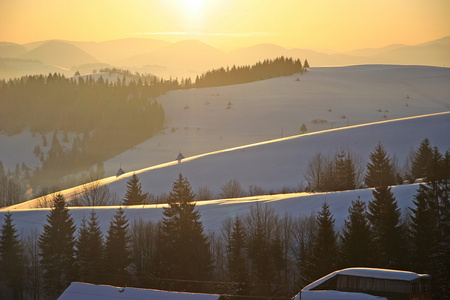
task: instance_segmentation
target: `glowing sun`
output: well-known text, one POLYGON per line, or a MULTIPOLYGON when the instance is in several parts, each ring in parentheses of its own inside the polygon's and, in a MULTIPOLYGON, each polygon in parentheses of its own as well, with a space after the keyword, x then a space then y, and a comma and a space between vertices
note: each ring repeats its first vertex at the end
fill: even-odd
POLYGON ((188 15, 198 15, 203 9, 205 5, 206 0, 180 0, 181 3, 183 8, 188 15))

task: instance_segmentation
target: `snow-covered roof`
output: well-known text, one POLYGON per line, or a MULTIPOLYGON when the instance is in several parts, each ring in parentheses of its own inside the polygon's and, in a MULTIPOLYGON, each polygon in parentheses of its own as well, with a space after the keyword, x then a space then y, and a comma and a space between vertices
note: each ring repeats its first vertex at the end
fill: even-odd
POLYGON ((339 300, 337 299, 346 300, 382 300, 387 298, 375 296, 367 294, 350 292, 345 292, 326 290, 328 291, 305 291, 301 293, 297 294, 294 300, 306 300, 325 299, 330 300, 328 299, 339 300))
POLYGON ((187 293, 163 291, 150 289, 128 288, 118 287, 106 285, 98 285, 76 282, 72 282, 71 284, 57 300, 76 300, 80 299, 87 300, 103 300, 116 299, 139 300, 157 299, 164 300, 178 300, 176 299, 185 300, 215 300, 219 299, 220 295, 209 294, 187 293))
POLYGON ((385 269, 371 268, 348 268, 333 272, 317 280, 303 288, 302 291, 306 291, 311 290, 320 285, 326 281, 338 275, 343 275, 365 277, 394 280, 412 281, 421 277, 429 277, 429 275, 423 274, 419 274, 412 272, 406 271, 385 269))

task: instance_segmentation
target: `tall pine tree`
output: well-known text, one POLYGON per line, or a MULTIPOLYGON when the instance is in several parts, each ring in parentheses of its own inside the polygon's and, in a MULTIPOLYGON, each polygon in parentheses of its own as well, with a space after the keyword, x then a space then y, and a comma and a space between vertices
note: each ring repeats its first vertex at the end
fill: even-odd
POLYGON ((335 270, 337 261, 337 239, 334 227, 334 220, 328 206, 325 202, 322 206, 322 210, 318 214, 316 219, 317 225, 317 231, 315 235, 312 251, 309 260, 306 272, 309 281, 315 280, 335 270))
POLYGON ((435 146, 432 150, 432 155, 425 173, 425 178, 426 184, 420 186, 415 198, 412 219, 412 237, 415 253, 415 258, 414 263, 417 267, 431 273, 433 279, 432 283, 433 297, 440 298, 445 298, 450 292, 450 210, 449 189, 450 169, 449 167, 450 155, 448 150, 444 158, 435 146), (418 255, 428 255, 420 257, 418 255))
POLYGON ((83 218, 79 232, 78 238, 76 244, 76 253, 78 268, 78 280, 83 282, 96 283, 101 283, 102 269, 103 241, 102 233, 94 209, 92 211, 88 222, 83 218))
POLYGON ((135 173, 134 173, 127 183, 127 189, 125 197, 123 201, 123 205, 140 205, 144 204, 146 199, 148 195, 148 193, 142 193, 141 184, 139 183, 139 179, 135 173))
MULTIPOLYGON (((168 202, 169 207, 164 207, 162 225, 159 244, 159 253, 158 272, 160 277, 178 279, 200 281, 209 279, 211 263, 211 256, 208 239, 204 233, 203 226, 200 220, 200 214, 195 208, 194 200, 195 196, 187 179, 180 174, 178 178, 173 184, 172 190, 169 195, 168 202)), ((173 288, 194 291, 201 290, 203 287, 197 283, 185 282, 170 283, 173 288)))
POLYGON ((366 207, 365 203, 358 199, 358 200, 352 202, 352 206, 348 209, 349 214, 345 223, 344 229, 342 231, 341 242, 342 256, 341 263, 346 267, 354 267, 361 266, 359 267, 369 266, 371 263, 372 252, 373 248, 372 241, 372 237, 369 223, 367 218, 366 207))
POLYGON ((20 239, 12 219, 12 214, 8 212, 5 216, 5 219, 0 232, 0 288, 5 299, 23 299, 24 279, 24 250, 20 239))
POLYGON ((65 200, 62 194, 57 194, 53 199, 53 206, 47 218, 47 224, 44 225, 44 229, 39 238, 38 244, 40 249, 40 254, 41 258, 40 263, 43 271, 44 291, 49 297, 54 299, 58 297, 72 281, 75 277, 75 249, 74 251, 75 241, 74 234, 76 229, 72 218, 66 205, 65 200))
POLYGON ((128 284, 130 275, 128 269, 131 262, 130 244, 130 237, 128 231, 129 224, 123 209, 119 208, 111 221, 107 234, 104 253, 103 266, 103 270, 106 283, 118 286, 124 286, 128 284))
POLYGON ((355 166, 353 161, 349 153, 345 153, 344 151, 340 151, 336 156, 335 161, 336 179, 337 190, 352 190, 356 188, 356 175, 355 166))
POLYGON ((377 259, 379 267, 390 268, 399 268, 404 267, 404 260, 406 251, 405 246, 405 235, 404 228, 401 222, 401 212, 397 204, 397 202, 389 187, 381 186, 373 190, 373 200, 369 202, 368 208, 369 210, 368 217, 372 227, 375 246, 377 250, 377 259))
POLYGON ((410 208, 412 212, 410 230, 412 241, 412 264, 415 271, 422 273, 435 274, 435 270, 438 246, 437 244, 438 238, 438 223, 436 211, 436 208, 430 196, 430 188, 425 185, 420 185, 413 201, 415 208, 410 208))
POLYGON ((411 167, 411 174, 414 179, 421 178, 425 177, 432 155, 432 149, 430 143, 428 139, 424 139, 417 150, 417 151, 414 152, 413 159, 411 167))
POLYGON ((380 143, 378 143, 374 150, 370 155, 370 161, 367 165, 367 172, 365 178, 365 182, 368 187, 376 187, 387 186, 395 184, 395 167, 391 160, 389 156, 386 152, 383 145, 380 143))
POLYGON ((229 277, 230 281, 235 283, 232 293, 238 295, 248 295, 249 291, 249 273, 247 265, 246 256, 246 248, 245 240, 246 242, 245 232, 240 218, 236 216, 233 226, 230 238, 226 245, 227 251, 227 268, 229 273, 229 277))

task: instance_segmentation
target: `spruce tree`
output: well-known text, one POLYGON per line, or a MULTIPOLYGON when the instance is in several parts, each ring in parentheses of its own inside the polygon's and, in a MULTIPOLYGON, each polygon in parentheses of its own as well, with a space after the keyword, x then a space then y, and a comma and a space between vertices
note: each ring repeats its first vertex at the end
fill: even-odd
POLYGON ((411 218, 411 227, 410 231, 412 240, 412 258, 412 264, 416 272, 432 274, 434 275, 435 273, 436 260, 438 247, 438 223, 436 209, 430 195, 431 195, 429 186, 421 184, 415 196, 413 202, 416 208, 410 208, 412 213, 411 218))
POLYGON ((372 252, 373 248, 372 241, 372 237, 369 223, 367 218, 366 207, 365 203, 358 199, 357 201, 352 201, 352 205, 348 210, 349 214, 345 223, 341 238, 342 259, 341 261, 344 267, 354 267, 361 266, 359 267, 369 266, 371 262, 372 252))
POLYGON ((414 179, 426 177, 426 172, 432 156, 432 149, 430 145, 430 143, 428 139, 424 139, 417 150, 414 154, 412 163, 411 168, 411 174, 414 179))
POLYGON ((300 132, 303 134, 307 132, 307 128, 305 124, 303 123, 300 128, 300 132))
POLYGON ((236 217, 233 226, 230 239, 227 244, 227 268, 229 273, 229 277, 230 281, 235 283, 233 294, 242 295, 248 295, 249 291, 249 273, 247 265, 245 249, 245 232, 241 221, 239 217, 236 217))
POLYGON ((322 206, 322 210, 318 214, 316 219, 317 225, 317 231, 315 235, 312 251, 307 270, 306 270, 309 281, 315 280, 335 270, 337 261, 337 239, 334 227, 334 220, 328 206, 325 202, 322 206))
POLYGON ((105 283, 118 286, 123 286, 127 284, 129 280, 129 273, 127 269, 131 262, 130 244, 130 237, 128 231, 129 224, 123 209, 119 208, 111 221, 107 234, 104 253, 103 266, 103 270, 105 278, 105 283))
POLYGON ((142 194, 141 184, 139 183, 139 179, 135 173, 134 173, 127 183, 127 189, 125 197, 123 201, 123 205, 140 205, 144 204, 147 197, 148 193, 142 194))
POLYGON ((374 150, 370 155, 370 161, 367 165, 367 172, 365 178, 365 182, 368 187, 374 187, 387 186, 395 184, 395 167, 391 160, 389 156, 386 152, 383 145, 380 143, 378 143, 374 150))
POLYGON ((261 205, 257 204, 250 207, 250 214, 246 217, 245 222, 247 240, 246 240, 249 263, 250 275, 257 288, 253 290, 253 294, 257 296, 269 295, 275 292, 282 285, 280 275, 283 271, 283 253, 281 235, 281 227, 278 217, 273 209, 265 205, 261 205))
POLYGON ((406 249, 404 249, 405 239, 404 228, 401 222, 401 212, 393 195, 390 188, 385 186, 375 188, 372 192, 373 194, 373 200, 369 202, 368 209, 369 209, 368 218, 371 224, 374 236, 373 236, 376 250, 377 248, 377 258, 379 266, 386 268, 396 268, 403 267, 406 249))
POLYGON ((54 299, 58 297, 72 281, 75 277, 76 270, 74 269, 75 257, 75 249, 74 251, 75 241, 74 234, 76 229, 72 218, 66 205, 65 200, 62 194, 57 194, 53 199, 53 206, 47 217, 47 224, 44 224, 44 229, 39 238, 38 245, 40 249, 40 254, 41 258, 40 263, 43 271, 44 291, 49 297, 54 299))
POLYGON ((310 68, 309 64, 307 59, 305 59, 303 66, 304 70, 306 71, 307 68, 310 68))
MULTIPOLYGON (((162 225, 159 246, 159 256, 160 258, 158 272, 160 276, 167 278, 190 280, 209 280, 211 261, 211 257, 208 240, 204 232, 199 213, 195 208, 194 200, 195 196, 187 179, 180 174, 177 180, 173 184, 172 190, 167 200, 169 207, 164 207, 162 225)), ((171 286, 193 291, 198 290, 200 286, 188 282, 184 283, 178 282, 171 286)))
POLYGON ((337 190, 352 190, 356 188, 356 173, 354 163, 349 153, 346 154, 343 150, 336 155, 335 161, 336 179, 337 190))
POLYGON ((23 299, 24 279, 24 250, 20 239, 12 219, 12 214, 8 212, 5 216, 4 223, 2 226, 0 233, 0 282, 4 282, 6 288, 1 293, 5 298, 14 299, 23 299))
POLYGON ((102 267, 103 243, 102 233, 99 225, 98 220, 94 210, 92 210, 88 221, 83 217, 76 244, 76 253, 78 268, 78 280, 83 282, 96 283, 101 283, 102 267))

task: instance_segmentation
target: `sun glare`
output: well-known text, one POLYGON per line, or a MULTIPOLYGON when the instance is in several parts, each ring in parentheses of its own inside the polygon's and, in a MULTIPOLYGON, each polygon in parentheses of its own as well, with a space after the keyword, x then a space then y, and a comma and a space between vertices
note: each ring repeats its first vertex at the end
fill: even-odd
POLYGON ((188 15, 193 15, 191 16, 197 15, 201 12, 204 7, 205 3, 205 0, 180 0, 181 4, 182 4, 183 8, 188 15))

